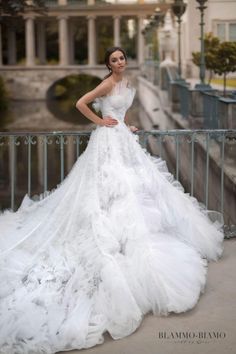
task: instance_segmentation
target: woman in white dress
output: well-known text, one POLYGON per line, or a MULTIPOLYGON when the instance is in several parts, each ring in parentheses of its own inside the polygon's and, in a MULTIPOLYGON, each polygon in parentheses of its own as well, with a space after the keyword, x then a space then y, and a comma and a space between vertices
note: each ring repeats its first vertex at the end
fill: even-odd
POLYGON ((131 334, 139 327, 144 315, 150 312, 158 316, 187 311, 195 306, 205 286, 208 261, 218 259, 222 255, 223 245, 222 225, 211 221, 206 210, 195 199, 183 191, 182 187, 168 171, 164 161, 153 157, 139 144, 137 135, 133 134, 136 128, 125 124, 127 111, 133 101, 135 90, 123 75, 127 64, 126 55, 120 47, 114 47, 107 50, 106 61, 110 73, 97 87, 78 100, 76 107, 89 119, 98 125, 91 135, 87 148, 77 160, 68 176, 55 190, 37 201, 33 201, 26 195, 17 212, 5 211, 0 218, 0 352, 6 354, 48 353, 92 347, 103 342, 103 335, 106 331, 116 340, 131 334), (103 119, 89 109, 88 103, 93 101, 102 114, 103 119))

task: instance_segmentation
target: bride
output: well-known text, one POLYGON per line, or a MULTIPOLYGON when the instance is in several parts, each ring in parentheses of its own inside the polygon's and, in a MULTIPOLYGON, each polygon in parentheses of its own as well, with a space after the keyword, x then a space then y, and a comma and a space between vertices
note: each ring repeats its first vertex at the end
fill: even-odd
POLYGON ((139 327, 144 315, 150 312, 158 316, 167 316, 170 312, 180 313, 192 309, 204 291, 208 261, 220 259, 223 249, 223 235, 221 222, 211 222, 208 212, 196 199, 185 193, 180 183, 168 172, 165 161, 151 156, 138 142, 134 126, 128 127, 126 113, 133 101, 135 90, 123 75, 128 61, 122 48, 114 47, 107 51, 105 62, 110 73, 97 87, 78 100, 76 107, 98 126, 93 131, 87 148, 77 160, 68 176, 55 190, 34 201, 26 195, 17 213, 7 209, 0 217, 0 352, 6 354, 51 353, 91 347, 104 342, 103 334, 107 331, 113 339, 120 339, 131 334, 139 327), (96 109, 101 111, 102 119, 87 106, 93 101, 96 109))

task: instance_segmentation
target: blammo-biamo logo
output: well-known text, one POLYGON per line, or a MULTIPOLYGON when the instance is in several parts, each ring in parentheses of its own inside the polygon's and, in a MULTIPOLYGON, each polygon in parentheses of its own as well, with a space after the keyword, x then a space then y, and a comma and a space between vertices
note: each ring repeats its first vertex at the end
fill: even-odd
POLYGON ((177 340, 182 340, 180 341, 187 340, 216 340, 225 339, 227 334, 223 331, 159 331, 158 334, 158 339, 177 340))

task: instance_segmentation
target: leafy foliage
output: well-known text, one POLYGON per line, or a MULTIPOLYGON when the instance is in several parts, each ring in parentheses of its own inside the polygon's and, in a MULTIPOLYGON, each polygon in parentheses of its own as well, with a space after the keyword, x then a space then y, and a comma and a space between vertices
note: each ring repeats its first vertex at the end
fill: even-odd
POLYGON ((226 88, 226 77, 228 73, 236 71, 236 42, 222 42, 219 46, 215 58, 215 65, 214 69, 213 69, 216 74, 223 75, 224 83, 224 94, 225 96, 226 88))
POLYGON ((20 13, 24 13, 27 9, 38 11, 41 11, 46 9, 45 4, 45 0, 35 0, 31 1, 25 0, 4 0, 0 1, 0 15, 5 14, 12 15, 12 16, 16 15, 20 13))
MULTIPOLYGON (((215 65, 215 57, 220 44, 220 41, 218 37, 214 37, 212 33, 206 33, 205 36, 204 40, 205 56, 205 61, 206 69, 209 70, 209 84, 212 78, 215 65)), ((200 52, 193 52, 192 55, 193 59, 192 59, 194 64, 200 67, 200 52)))
MULTIPOLYGON (((210 74, 209 83, 211 80, 213 72, 219 75, 223 75, 224 87, 224 96, 226 92, 226 76, 231 72, 236 72, 236 42, 220 42, 219 38, 213 36, 211 33, 206 34, 204 39, 205 49, 205 61, 206 69, 210 70, 210 74)), ((192 52, 192 60, 195 65, 200 66, 200 52, 192 52)))

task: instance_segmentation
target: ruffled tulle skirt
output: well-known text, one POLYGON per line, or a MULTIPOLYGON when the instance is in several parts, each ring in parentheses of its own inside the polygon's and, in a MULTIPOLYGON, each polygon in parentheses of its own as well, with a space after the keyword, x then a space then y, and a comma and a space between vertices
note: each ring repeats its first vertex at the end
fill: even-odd
POLYGON ((171 312, 179 313, 193 308, 204 290, 206 279, 207 261, 216 260, 221 256, 223 248, 223 234, 220 221, 212 222, 203 206, 194 198, 184 192, 182 187, 167 170, 165 161, 151 156, 138 142, 138 138, 129 131, 123 122, 112 128, 98 127, 93 131, 87 148, 74 165, 66 179, 52 192, 42 196, 36 202, 26 196, 17 212, 5 211, 0 217, 0 245, 1 249, 0 266, 0 352, 9 354, 44 353, 53 353, 57 351, 87 348, 103 342, 103 333, 107 330, 114 339, 125 337, 137 329, 144 315, 149 312, 159 315, 167 315, 171 312))

